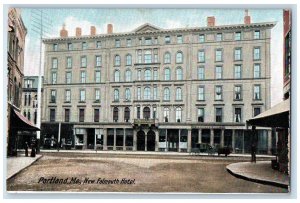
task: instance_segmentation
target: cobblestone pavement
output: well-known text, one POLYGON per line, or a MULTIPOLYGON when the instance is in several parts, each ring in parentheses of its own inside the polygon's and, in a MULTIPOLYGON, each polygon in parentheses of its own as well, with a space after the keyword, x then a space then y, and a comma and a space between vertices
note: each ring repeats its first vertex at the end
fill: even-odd
POLYGON ((7 191, 44 191, 101 192, 189 192, 212 193, 284 193, 289 191, 287 189, 255 183, 236 178, 227 172, 226 165, 237 162, 246 161, 250 160, 247 158, 237 158, 189 156, 167 156, 145 155, 111 155, 63 153, 44 153, 44 156, 32 165, 13 178, 7 181, 7 191), (86 177, 90 180, 85 182, 86 177))

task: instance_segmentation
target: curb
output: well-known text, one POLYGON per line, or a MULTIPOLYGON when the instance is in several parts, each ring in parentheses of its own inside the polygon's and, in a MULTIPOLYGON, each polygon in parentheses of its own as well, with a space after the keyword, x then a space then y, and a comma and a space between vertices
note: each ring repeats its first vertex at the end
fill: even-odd
POLYGON ((37 161, 43 157, 43 155, 42 155, 39 157, 30 164, 18 171, 10 177, 5 179, 7 180, 5 181, 8 181, 13 178, 20 173, 26 169, 37 161))
POLYGON ((288 189, 289 189, 289 185, 286 184, 273 181, 265 180, 261 179, 257 179, 241 175, 237 173, 235 173, 226 166, 227 171, 232 175, 238 178, 253 182, 262 184, 267 185, 269 185, 283 188, 288 189))

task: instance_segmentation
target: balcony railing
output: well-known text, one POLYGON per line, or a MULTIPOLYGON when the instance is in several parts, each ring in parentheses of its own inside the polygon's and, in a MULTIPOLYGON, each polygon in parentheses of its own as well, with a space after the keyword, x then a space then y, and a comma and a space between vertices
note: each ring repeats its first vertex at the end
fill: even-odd
POLYGON ((156 119, 134 119, 134 124, 137 125, 148 125, 151 124, 149 125, 154 124, 155 126, 156 119))

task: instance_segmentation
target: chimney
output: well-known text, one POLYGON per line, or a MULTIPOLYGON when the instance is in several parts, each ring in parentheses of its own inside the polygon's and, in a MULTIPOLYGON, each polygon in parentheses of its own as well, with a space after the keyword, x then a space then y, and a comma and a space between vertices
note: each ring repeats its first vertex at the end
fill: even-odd
POLYGON ((90 34, 91 36, 95 36, 96 34, 96 27, 95 26, 91 26, 90 29, 90 34))
POLYGON ((245 9, 244 23, 245 24, 251 24, 251 18, 248 14, 248 9, 245 9))
POLYGON ((207 25, 208 27, 212 27, 215 26, 215 17, 213 16, 209 16, 211 17, 207 17, 207 25))
POLYGON ((112 34, 113 32, 113 25, 112 24, 108 24, 107 27, 107 32, 108 34, 112 34))
POLYGON ((76 37, 80 37, 81 35, 81 28, 77 27, 76 30, 76 37))
POLYGON ((60 31, 60 37, 68 37, 68 32, 69 31, 65 30, 65 23, 64 25, 63 23, 62 28, 60 31))

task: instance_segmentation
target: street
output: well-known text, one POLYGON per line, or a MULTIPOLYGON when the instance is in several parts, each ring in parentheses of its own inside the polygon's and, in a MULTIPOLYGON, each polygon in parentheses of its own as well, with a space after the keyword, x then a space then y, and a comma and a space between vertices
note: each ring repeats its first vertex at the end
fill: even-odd
POLYGON ((188 192, 211 193, 283 193, 288 192, 287 189, 251 182, 237 178, 228 173, 226 169, 227 164, 244 161, 249 161, 249 158, 243 157, 214 157, 192 156, 141 155, 96 154, 64 153, 43 153, 43 157, 29 167, 24 170, 13 178, 7 181, 7 191, 60 191, 83 192, 188 192))

